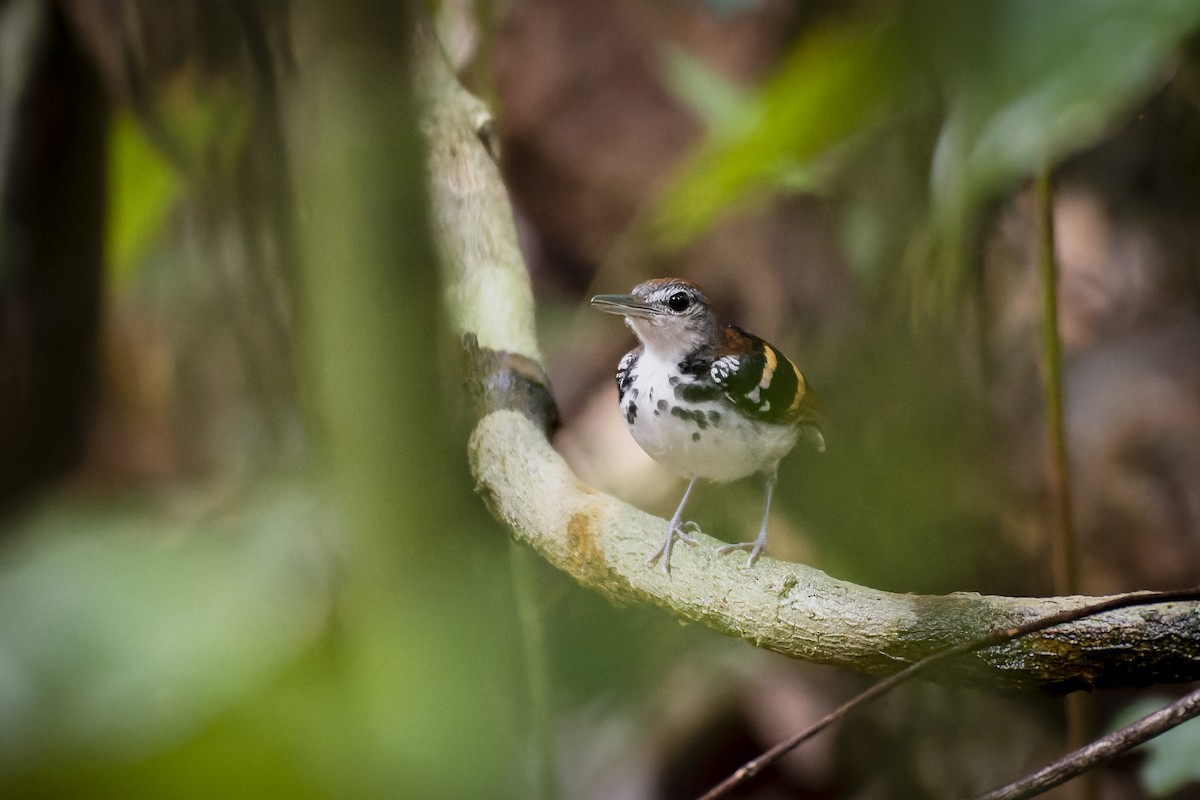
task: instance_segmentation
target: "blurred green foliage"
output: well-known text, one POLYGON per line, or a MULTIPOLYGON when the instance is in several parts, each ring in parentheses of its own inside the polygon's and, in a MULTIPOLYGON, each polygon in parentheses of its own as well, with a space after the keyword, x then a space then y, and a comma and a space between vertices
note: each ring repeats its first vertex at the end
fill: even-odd
MULTIPOLYGON (((761 90, 755 93, 752 105, 739 103, 738 114, 724 117, 664 192, 653 224, 655 233, 669 246, 682 244, 712 224, 718 212, 745 198, 751 191, 771 186, 781 175, 794 186, 798 170, 815 169, 817 160, 864 126, 879 119, 882 111, 905 92, 902 84, 911 70, 905 66, 906 56, 896 24, 875 21, 867 24, 819 29, 800 41, 761 90)), ((676 86, 689 74, 676 67, 676 86)))
MULTIPOLYGON (((1193 719, 1158 736, 1132 752, 1144 755, 1144 760, 1138 769, 1142 784, 1151 797, 1169 797, 1189 785, 1200 782, 1200 764, 1195 756, 1200 750, 1200 722, 1193 719)), ((1161 696, 1149 696, 1136 701, 1124 709, 1113 719, 1108 727, 1110 731, 1115 731, 1165 707, 1174 699, 1161 696)))
POLYGON ((1049 3, 1032 0, 974 5, 935 0, 919 3, 912 30, 913 41, 929 56, 924 66, 946 105, 933 159, 930 181, 936 218, 947 231, 961 231, 963 217, 978 202, 1053 164, 1080 147, 1090 144, 1132 109, 1134 103, 1163 82, 1177 47, 1200 24, 1200 4, 1192 0, 1153 0, 1139 4, 1115 0, 1073 0, 1049 3))
MULTIPOLYGON (((297 70, 294 150, 286 154, 296 180, 297 233, 303 247, 293 336, 303 396, 257 398, 305 407, 308 440, 299 464, 287 458, 224 478, 242 489, 214 504, 222 490, 195 476, 195 510, 173 517, 171 489, 147 492, 143 504, 116 497, 72 509, 62 497, 47 497, 45 510, 9 528, 0 563, 0 791, 4 797, 515 797, 529 742, 514 733, 523 722, 515 619, 503 540, 475 495, 443 391, 442 330, 435 258, 429 240, 424 156, 406 64, 408 11, 402 4, 314 4, 313 62, 297 70)), ((167 121, 169 140, 198 162, 179 179, 124 118, 113 138, 113 285, 128 285, 185 183, 205 207, 214 174, 231 166, 244 143, 246 97, 221 97, 167 121)), ((208 269, 252 272, 258 265, 240 263, 229 239, 239 228, 217 221, 201 245, 223 248, 208 269)), ((168 303, 154 312, 168 318, 184 312, 168 303)), ((181 291, 170 302, 199 303, 181 291)))
POLYGON ((122 503, 58 502, 37 512, 19 526, 0 558, 0 774, 26 771, 32 766, 140 757, 184 742, 226 708, 255 691, 312 644, 331 601, 335 521, 325 493, 302 481, 265 483, 226 507, 210 508, 198 497, 179 496, 176 507, 131 499, 122 503))
POLYGON ((736 85, 685 49, 677 46, 666 46, 662 56, 662 72, 664 81, 676 96, 685 102, 711 132, 720 131, 731 136, 750 127, 754 123, 755 108, 749 91, 736 85))
MULTIPOLYGON (((706 115, 710 132, 662 195, 653 226, 663 243, 673 247, 696 237, 722 211, 766 192, 796 189, 795 174, 827 177, 803 188, 827 192, 831 157, 843 168, 887 169, 877 156, 921 114, 936 135, 926 142, 927 186, 895 202, 928 206, 934 229, 949 245, 953 262, 980 202, 1095 140, 1161 82, 1177 46, 1200 24, 1200 4, 1192 0, 1154 0, 1140 4, 1119 0, 1044 2, 1037 0, 980 4, 933 0, 888 3, 870 13, 824 22, 801 36, 774 75, 746 101, 739 100, 736 114, 706 115)), ((668 62, 668 83, 696 105, 703 76, 676 56, 668 62)))
MULTIPOLYGON (((393 3, 382 21, 352 2, 311 31, 328 58, 304 74, 293 131, 304 262, 297 342, 317 468, 303 478, 252 477, 255 489, 200 514, 140 500, 82 506, 57 499, 11 527, 0 557, 0 792, 8 796, 482 797, 527 796, 531 741, 507 559, 497 528, 472 492, 442 375, 448 369, 422 187, 424 170, 393 3)), ((1100 136, 1162 79, 1176 46, 1200 24, 1200 2, 1037 1, 980 4, 915 0, 824 23, 798 40, 774 76, 757 89, 739 90, 679 50, 666 54, 667 80, 709 125, 709 135, 664 194, 654 224, 669 245, 692 239, 728 209, 776 191, 842 194, 834 208, 860 274, 883 285, 905 251, 925 261, 927 236, 961 242, 980 202, 1100 136), (839 183, 849 172, 905 192, 856 194, 839 183)), ((842 348, 843 372, 813 364, 831 410, 830 451, 815 470, 805 455, 786 463, 778 506, 812 522, 825 567, 875 586, 933 591, 984 587, 985 576, 960 586, 993 522, 992 477, 977 455, 991 446, 968 381, 953 366, 961 341, 933 347, 900 336, 895 318, 882 318, 869 336, 842 348)), ((643 703, 685 655, 706 663, 743 647, 667 621, 659 611, 621 611, 540 565, 531 571, 545 605, 551 705, 580 707, 596 696, 646 718, 659 710, 643 703)), ((128 115, 117 116, 111 136, 109 246, 112 285, 126 287, 195 175, 180 177, 128 115)), ((230 169, 246 135, 249 105, 237 90, 167 120, 169 136, 199 163, 230 169)), ((1191 774, 1182 749, 1158 745, 1148 785, 1164 793, 1191 774)), ((701 498, 702 513, 728 514, 715 528, 743 532, 745 503, 722 513, 701 498)), ((744 3, 712 3, 732 13, 744 3)))
POLYGON ((120 290, 129 284, 150 247, 162 230, 182 190, 183 183, 164 155, 149 142, 144 132, 132 114, 123 112, 115 115, 110 131, 108 177, 108 218, 106 222, 107 239, 106 244, 109 275, 115 289, 120 290))

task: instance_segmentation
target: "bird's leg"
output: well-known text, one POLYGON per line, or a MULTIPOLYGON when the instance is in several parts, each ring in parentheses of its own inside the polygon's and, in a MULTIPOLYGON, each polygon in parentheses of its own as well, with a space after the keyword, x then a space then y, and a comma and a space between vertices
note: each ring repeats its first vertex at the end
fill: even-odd
POLYGON ((663 574, 669 574, 670 557, 674 541, 678 538, 691 545, 695 545, 698 543, 696 539, 682 530, 681 520, 686 503, 697 480, 696 478, 692 478, 687 487, 676 511, 669 523, 667 535, 661 548, 648 558, 646 563, 652 565, 661 559, 663 574))
POLYGON ((773 490, 777 475, 777 470, 773 468, 766 474, 765 499, 765 506, 761 526, 758 535, 754 541, 728 545, 719 548, 719 554, 725 554, 740 550, 745 550, 750 552, 746 565, 748 567, 753 566, 765 548, 767 535, 767 525, 773 490))

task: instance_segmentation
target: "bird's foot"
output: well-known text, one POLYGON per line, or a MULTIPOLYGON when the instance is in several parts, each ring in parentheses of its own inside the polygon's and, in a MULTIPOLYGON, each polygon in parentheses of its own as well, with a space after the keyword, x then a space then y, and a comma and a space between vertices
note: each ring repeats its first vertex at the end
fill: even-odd
POLYGON ((671 527, 661 547, 646 560, 646 564, 652 566, 656 563, 661 563, 661 569, 664 574, 669 575, 670 569, 670 558, 673 545, 676 539, 684 542, 690 546, 696 546, 699 542, 690 532, 699 532, 700 528, 695 522, 689 521, 683 523, 677 527, 671 527))
POLYGON ((692 546, 698 545, 698 540, 691 534, 701 532, 700 526, 693 521, 686 521, 674 530, 676 538, 692 546))
POLYGON ((750 567, 754 565, 760 556, 765 546, 765 542, 761 541, 752 541, 733 544, 723 546, 718 549, 719 554, 723 555, 737 551, 749 551, 749 556, 746 563, 746 567, 750 567))

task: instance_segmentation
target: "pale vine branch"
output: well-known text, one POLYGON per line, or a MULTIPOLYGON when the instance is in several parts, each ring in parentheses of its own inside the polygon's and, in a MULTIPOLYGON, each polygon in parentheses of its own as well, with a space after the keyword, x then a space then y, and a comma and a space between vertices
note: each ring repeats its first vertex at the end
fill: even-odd
MULTIPOLYGON (((876 682, 807 728, 781 741, 745 764, 702 796, 699 800, 713 800, 725 796, 797 747, 844 718, 853 711, 875 700, 939 663, 985 647, 1004 643, 1014 639, 1118 608, 1186 599, 1190 601, 1200 597, 1200 586, 1174 592, 1152 592, 1116 596, 1090 605, 1081 606, 1027 622, 1018 627, 994 631, 980 639, 938 651, 876 682)), ((1160 734, 1165 728, 1156 730, 1160 734)))
MULTIPOLYGON (((469 440, 470 461, 479 490, 494 514, 517 538, 580 582, 623 602, 653 602, 680 617, 795 658, 879 674, 892 673, 936 651, 977 639, 992 631, 1093 602, 1085 597, 1017 598, 958 593, 941 597, 887 593, 841 581, 811 567, 765 558, 748 570, 740 559, 718 558, 714 540, 701 535, 702 547, 679 549, 669 578, 643 563, 660 538, 665 522, 580 482, 546 438, 557 419, 534 333, 534 304, 505 189, 485 142, 489 132, 486 108, 459 85, 429 34, 419 36, 417 80, 424 99, 422 126, 430 147, 429 172, 448 316, 466 353, 466 384, 476 403, 477 422, 469 440)), ((1059 690, 1200 680, 1200 614, 1196 603, 1178 602, 1118 610, 968 654, 940 666, 934 675, 1013 688, 1059 690)))

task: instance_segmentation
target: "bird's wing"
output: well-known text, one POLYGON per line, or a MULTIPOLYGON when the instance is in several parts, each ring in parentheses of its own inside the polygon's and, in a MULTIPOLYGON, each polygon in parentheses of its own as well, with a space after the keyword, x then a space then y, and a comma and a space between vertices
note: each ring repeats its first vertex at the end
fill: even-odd
POLYGON ((730 401, 749 417, 773 423, 811 426, 819 431, 820 426, 818 401, 802 374, 789 359, 764 340, 731 326, 727 331, 722 354, 713 359, 709 371, 710 377, 730 401))

